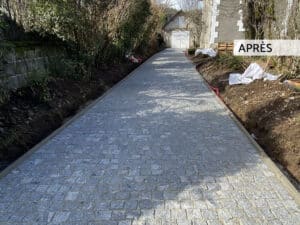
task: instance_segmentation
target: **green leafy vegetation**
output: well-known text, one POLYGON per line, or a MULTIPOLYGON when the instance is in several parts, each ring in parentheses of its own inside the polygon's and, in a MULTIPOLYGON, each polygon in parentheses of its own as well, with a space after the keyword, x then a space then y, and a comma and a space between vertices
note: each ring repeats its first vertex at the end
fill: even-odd
POLYGON ((97 65, 122 59, 127 52, 131 52, 142 44, 145 46, 154 34, 153 32, 159 25, 159 20, 157 17, 157 13, 148 0, 120 0, 112 1, 104 0, 100 1, 96 0, 83 1, 41 0, 26 0, 21 4, 15 0, 2 3, 14 21, 15 21, 25 29, 25 31, 36 32, 44 36, 52 35, 67 43, 70 48, 78 55, 87 54, 91 57, 90 63, 97 65))
POLYGON ((188 51, 189 56, 190 55, 194 55, 196 50, 195 48, 189 48, 188 51))
POLYGON ((1 105, 8 101, 10 97, 10 91, 3 85, 1 85, 0 88, 0 105, 1 105))
POLYGON ((234 70, 242 70, 243 68, 243 58, 238 56, 234 56, 230 54, 219 54, 216 59, 219 64, 222 65, 226 66, 234 70))
MULTIPOLYGON (((108 0, 82 0, 78 1, 70 0, 22 0, 21 2, 17 0, 12 0, 8 1, 0 1, 0 5, 3 12, 0 16, 0 33, 7 42, 4 43, 14 42, 13 47, 15 51, 22 51, 25 42, 25 46, 32 44, 35 45, 56 45, 60 47, 65 54, 53 57, 49 54, 49 64, 48 73, 41 71, 35 71, 28 75, 28 85, 36 95, 40 95, 40 101, 48 101, 50 97, 47 86, 51 78, 71 79, 78 80, 89 79, 93 71, 99 67, 108 66, 124 61, 126 54, 137 51, 142 54, 147 54, 147 50, 157 51, 157 47, 154 43, 156 33, 163 25, 166 12, 164 8, 161 8, 157 5, 151 4, 149 0, 118 0, 114 1, 108 0)), ((3 59, 6 53, 1 46, 0 59, 0 70, 3 63, 3 59)), ((6 91, 2 91, 3 101, 6 99, 6 91)), ((3 40, 0 45, 4 44, 3 40)))
POLYGON ((32 92, 34 97, 36 97, 38 101, 42 102, 46 102, 45 103, 51 100, 50 90, 48 86, 48 84, 51 78, 50 77, 47 71, 34 71, 29 74, 28 75, 27 81, 28 83, 27 84, 30 88, 32 92))
POLYGON ((49 58, 49 68, 50 76, 55 77, 57 77, 65 79, 70 79, 79 80, 87 78, 90 74, 85 65, 82 61, 83 60, 78 60, 67 58, 63 56, 59 57, 53 57, 49 58))

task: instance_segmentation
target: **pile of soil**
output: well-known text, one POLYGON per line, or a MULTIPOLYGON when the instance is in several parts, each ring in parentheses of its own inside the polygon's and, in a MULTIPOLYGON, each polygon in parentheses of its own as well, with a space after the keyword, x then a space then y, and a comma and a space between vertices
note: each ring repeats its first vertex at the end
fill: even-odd
POLYGON ((53 78, 49 81, 48 86, 51 96, 50 101, 44 102, 38 99, 38 91, 31 87, 20 88, 12 94, 8 102, 0 106, 0 171, 46 137, 65 122, 67 118, 75 114, 80 109, 86 105, 89 101, 97 98, 137 67, 137 64, 127 62, 111 67, 111 68, 98 71, 89 80, 76 80, 53 78))
POLYGON ((229 86, 228 79, 231 72, 243 72, 243 68, 236 70, 232 69, 225 65, 219 63, 217 59, 199 57, 193 59, 199 72, 209 84, 211 86, 219 89, 221 98, 242 123, 249 132, 254 136, 256 140, 274 161, 282 165, 285 170, 295 179, 296 184, 299 188, 300 176, 300 93, 294 92, 278 81, 268 81, 258 80, 247 85, 239 85, 229 86))

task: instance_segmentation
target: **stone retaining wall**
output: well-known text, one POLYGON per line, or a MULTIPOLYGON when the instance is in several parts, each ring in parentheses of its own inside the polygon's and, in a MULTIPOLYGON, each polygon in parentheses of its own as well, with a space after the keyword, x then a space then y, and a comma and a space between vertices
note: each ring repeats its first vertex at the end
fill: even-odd
POLYGON ((32 73, 47 73, 49 66, 49 59, 55 57, 62 54, 62 52, 59 48, 55 47, 51 47, 35 46, 34 45, 28 46, 12 46, 7 47, 3 54, 0 66, 0 83, 4 86, 9 89, 16 89, 26 85, 27 81, 27 77, 32 73))

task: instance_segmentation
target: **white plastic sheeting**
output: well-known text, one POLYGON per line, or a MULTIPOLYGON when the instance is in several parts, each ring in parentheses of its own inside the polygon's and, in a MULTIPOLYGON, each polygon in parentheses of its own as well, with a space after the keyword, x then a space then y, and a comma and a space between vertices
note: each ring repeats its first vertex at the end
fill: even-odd
POLYGON ((241 74, 237 73, 231 73, 229 77, 229 85, 244 84, 248 84, 252 82, 253 80, 249 78, 243 77, 241 74))
POLYGON ((264 73, 264 80, 274 81, 278 79, 279 77, 280 76, 269 74, 271 73, 264 73))
POLYGON ((243 74, 237 73, 231 73, 229 77, 229 85, 244 84, 248 84, 258 79, 270 80, 272 81, 277 80, 279 76, 276 76, 269 73, 265 73, 263 69, 256 63, 251 63, 244 73, 243 74))
POLYGON ((197 55, 202 54, 209 55, 211 57, 215 57, 217 54, 215 50, 211 48, 206 48, 204 49, 197 49, 195 52, 195 56, 199 56, 197 55))

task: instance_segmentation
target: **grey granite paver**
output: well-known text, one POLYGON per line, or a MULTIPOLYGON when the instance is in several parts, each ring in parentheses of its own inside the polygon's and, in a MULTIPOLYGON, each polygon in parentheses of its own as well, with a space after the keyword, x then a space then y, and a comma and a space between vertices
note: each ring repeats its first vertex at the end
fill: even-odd
POLYGON ((21 164, 0 181, 0 224, 93 224, 138 225, 153 224, 157 225, 212 224, 300 224, 300 208, 266 165, 248 139, 238 128, 205 85, 191 63, 186 60, 182 52, 174 50, 164 50, 136 70, 132 76, 115 88, 95 105, 40 148, 21 164))

